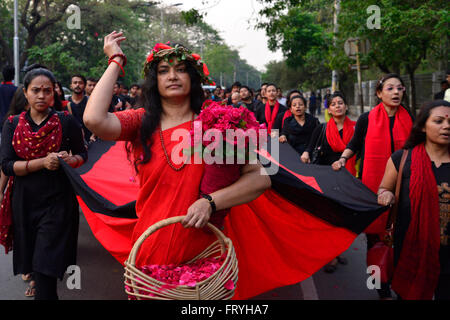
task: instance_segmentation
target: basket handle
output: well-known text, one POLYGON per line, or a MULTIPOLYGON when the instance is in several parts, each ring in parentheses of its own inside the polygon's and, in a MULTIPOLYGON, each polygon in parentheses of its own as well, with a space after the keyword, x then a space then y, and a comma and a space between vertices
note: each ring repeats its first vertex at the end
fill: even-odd
MULTIPOLYGON (((134 244, 127 261, 130 264, 134 266, 135 264, 137 254, 138 250, 144 241, 152 234, 158 230, 169 225, 181 222, 186 216, 176 216, 165 219, 158 222, 149 227, 137 240, 134 244)), ((207 227, 211 229, 211 230, 217 237, 220 242, 222 250, 222 254, 225 250, 225 243, 228 239, 219 229, 210 223, 207 223, 207 227)))

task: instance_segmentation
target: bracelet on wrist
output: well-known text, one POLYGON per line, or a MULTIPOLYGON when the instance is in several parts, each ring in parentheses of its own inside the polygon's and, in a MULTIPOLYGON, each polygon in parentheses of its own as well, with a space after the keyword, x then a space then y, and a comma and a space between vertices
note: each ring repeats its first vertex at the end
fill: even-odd
POLYGON ((206 194, 202 194, 201 197, 207 199, 210 205, 212 210, 211 214, 215 213, 216 211, 216 207, 215 203, 210 195, 206 194))
POLYGON ((124 77, 125 75, 125 71, 123 67, 118 61, 114 60, 110 60, 108 65, 112 62, 116 63, 120 68, 122 72, 123 73, 118 76, 120 77, 124 77))
POLYGON ((116 57, 120 57, 124 60, 123 61, 122 63, 123 67, 125 67, 127 63, 127 59, 125 55, 121 53, 116 53, 118 54, 113 54, 108 60, 108 64, 116 57))
POLYGON ((378 196, 382 194, 387 191, 392 193, 393 192, 387 189, 379 189, 377 193, 378 196))

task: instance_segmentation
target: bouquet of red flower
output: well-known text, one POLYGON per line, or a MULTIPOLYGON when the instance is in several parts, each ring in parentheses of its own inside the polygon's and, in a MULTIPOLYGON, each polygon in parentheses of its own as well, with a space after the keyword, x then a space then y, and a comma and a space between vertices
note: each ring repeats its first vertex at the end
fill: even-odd
MULTIPOLYGON (((253 113, 244 107, 235 108, 231 106, 224 105, 208 100, 205 103, 200 114, 194 122, 191 132, 191 151, 202 154, 202 160, 206 162, 204 175, 201 182, 200 191, 201 194, 209 194, 230 185, 239 179, 240 175, 241 166, 254 160, 256 164, 256 153, 254 153, 258 142, 259 130, 264 127, 258 123, 253 113)), ((212 215, 210 222, 220 229, 223 228, 223 221, 229 210, 221 210, 212 215)))

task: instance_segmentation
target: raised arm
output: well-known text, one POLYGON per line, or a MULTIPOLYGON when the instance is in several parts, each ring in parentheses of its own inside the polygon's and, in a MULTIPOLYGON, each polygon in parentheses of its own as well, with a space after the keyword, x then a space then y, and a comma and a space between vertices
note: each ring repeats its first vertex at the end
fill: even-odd
MULTIPOLYGON (((121 127, 120 122, 116 116, 108 111, 112 99, 113 91, 113 87, 121 71, 120 66, 116 63, 110 63, 103 75, 95 87, 88 101, 83 117, 83 121, 87 128, 94 134, 101 139, 106 140, 115 140, 121 135, 121 127)), ((119 43, 125 39, 122 32, 113 31, 113 32, 104 38, 104 51, 107 56, 110 57, 115 54, 123 54, 119 43)), ((123 65, 123 59, 120 57, 115 57, 114 60, 123 65)))

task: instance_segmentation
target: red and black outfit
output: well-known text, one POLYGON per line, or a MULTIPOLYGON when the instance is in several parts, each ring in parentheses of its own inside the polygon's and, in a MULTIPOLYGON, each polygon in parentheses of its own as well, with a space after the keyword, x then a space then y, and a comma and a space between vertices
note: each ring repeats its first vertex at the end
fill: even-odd
MULTIPOLYGON (((321 152, 317 164, 324 165, 330 165, 341 157, 342 153, 352 138, 355 131, 355 122, 347 117, 346 116, 342 130, 338 130, 337 125, 332 117, 328 123, 324 123, 316 127, 311 137, 309 145, 306 151, 308 151, 311 157, 314 148, 319 141, 323 129, 325 133, 321 147, 321 152)), ((352 175, 356 176, 355 161, 356 156, 351 157, 353 158, 348 159, 345 166, 352 175)))
POLYGON ((271 106, 268 101, 265 105, 261 103, 257 107, 255 111, 255 115, 258 122, 262 124, 266 124, 269 135, 272 129, 281 129, 281 123, 276 119, 281 113, 283 116, 287 109, 285 106, 276 101, 274 105, 275 106, 271 106))
MULTIPOLYGON (((432 299, 434 294, 436 300, 450 300, 450 221, 449 198, 450 168, 450 162, 441 164, 439 168, 431 161, 422 143, 409 151, 405 164, 402 177, 398 211, 394 233, 394 259, 395 269, 392 281, 392 289, 403 299, 412 299, 417 300, 432 299)), ((391 157, 396 169, 399 170, 402 150, 398 150, 391 157)))
MULTIPOLYGON (((412 116, 406 108, 399 106, 395 115, 389 118, 382 102, 373 109, 369 112, 362 114, 356 122, 354 135, 347 147, 360 156, 361 160, 359 176, 364 184, 376 194, 382 180, 387 162, 392 153, 401 149, 409 136, 413 124, 413 120, 412 116)), ((384 233, 387 221, 388 211, 386 211, 365 230, 367 237, 369 249, 377 242, 384 233)), ((388 284, 382 284, 382 289, 378 291, 381 297, 390 297, 390 290, 388 284)))
POLYGON ((32 160, 44 157, 51 152, 67 151, 87 159, 87 152, 84 145, 81 130, 75 119, 67 113, 57 112, 50 108, 49 116, 38 126, 30 116, 29 111, 16 116, 12 116, 6 121, 2 132, 0 153, 2 170, 13 182, 4 198, 3 204, 10 198, 13 238, 13 274, 27 274, 33 272, 36 277, 36 298, 41 297, 49 299, 56 299, 56 278, 62 279, 67 267, 76 263, 79 212, 75 194, 66 176, 61 168, 55 171, 44 169, 21 176, 16 176, 13 168, 16 161, 32 160), (54 289, 53 296, 45 296, 45 290, 38 289, 39 277, 47 279, 54 279, 54 289))

